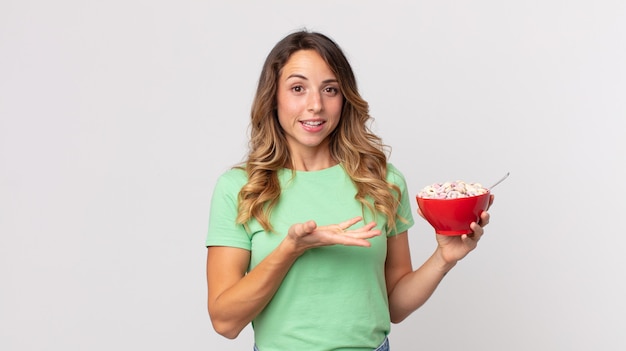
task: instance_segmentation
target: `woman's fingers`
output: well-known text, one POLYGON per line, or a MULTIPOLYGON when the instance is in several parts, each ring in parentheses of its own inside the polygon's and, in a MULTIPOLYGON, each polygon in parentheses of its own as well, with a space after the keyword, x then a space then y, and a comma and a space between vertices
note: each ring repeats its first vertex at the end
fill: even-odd
POLYGON ((355 246, 370 246, 368 239, 375 237, 381 234, 381 230, 375 228, 376 224, 375 222, 371 222, 360 227, 352 229, 348 229, 362 220, 362 217, 355 217, 351 219, 335 225, 331 225, 324 227, 318 227, 313 235, 318 234, 320 235, 320 240, 324 241, 327 244, 335 244, 355 246))
POLYGON ((341 231, 345 232, 346 230, 355 224, 362 220, 362 217, 358 216, 343 222, 342 222, 337 225, 341 231))
POLYGON ((483 227, 487 225, 489 223, 490 219, 490 215, 487 211, 483 211, 480 216, 480 218, 478 222, 479 225, 483 227))
POLYGON ((494 196, 492 193, 489 198, 489 202, 487 207, 487 211, 490 208, 494 201, 494 196))

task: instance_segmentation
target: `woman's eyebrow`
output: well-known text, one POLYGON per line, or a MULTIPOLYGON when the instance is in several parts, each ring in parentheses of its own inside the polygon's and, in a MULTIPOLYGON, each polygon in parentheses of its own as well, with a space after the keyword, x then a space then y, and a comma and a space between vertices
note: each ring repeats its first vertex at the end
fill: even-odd
MULTIPOLYGON (((295 73, 290 75, 285 79, 288 80, 292 78, 299 78, 304 80, 308 80, 309 79, 305 76, 300 74, 295 73)), ((330 78, 323 81, 321 82, 324 84, 332 83, 336 83, 339 81, 335 78, 330 78)))
POLYGON ((305 79, 303 80, 308 80, 308 78, 303 75, 299 74, 295 73, 297 74, 292 74, 287 77, 286 79, 296 78, 305 79))

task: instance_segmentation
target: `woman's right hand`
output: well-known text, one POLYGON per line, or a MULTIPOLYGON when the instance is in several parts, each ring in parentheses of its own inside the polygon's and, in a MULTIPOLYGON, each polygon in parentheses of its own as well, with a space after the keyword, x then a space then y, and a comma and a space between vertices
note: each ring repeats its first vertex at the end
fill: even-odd
POLYGON ((352 226, 363 219, 359 216, 337 224, 322 226, 318 227, 315 221, 311 220, 304 223, 293 224, 288 230, 288 234, 285 240, 291 241, 294 249, 298 254, 302 254, 307 250, 312 248, 324 246, 335 245, 356 246, 367 247, 371 246, 370 242, 366 240, 377 236, 381 234, 380 229, 374 229, 377 223, 371 222, 359 228, 347 230, 352 226))
POLYGON ((247 272, 250 262, 250 251, 238 248, 219 246, 208 247, 207 259, 208 307, 213 326, 218 333, 229 338, 234 338, 261 312, 273 297, 294 262, 307 250, 311 248, 332 245, 371 246, 367 239, 380 235, 381 231, 373 228, 377 225, 373 222, 354 229, 346 230, 363 219, 359 216, 338 224, 318 227, 314 221, 291 225, 288 234, 278 247, 267 256, 254 268, 247 272))

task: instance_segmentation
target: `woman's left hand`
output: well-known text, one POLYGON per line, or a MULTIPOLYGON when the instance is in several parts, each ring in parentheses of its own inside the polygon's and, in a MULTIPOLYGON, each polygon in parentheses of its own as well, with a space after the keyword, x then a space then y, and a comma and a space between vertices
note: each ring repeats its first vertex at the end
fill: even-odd
MULTIPOLYGON (((484 227, 489 223, 490 217, 488 211, 482 212, 478 223, 473 222, 469 225, 473 233, 456 236, 436 235, 438 244, 438 248, 444 261, 450 264, 454 264, 465 257, 470 252, 475 249, 484 232, 484 227)), ((494 196, 491 195, 487 211, 494 200, 494 196)))

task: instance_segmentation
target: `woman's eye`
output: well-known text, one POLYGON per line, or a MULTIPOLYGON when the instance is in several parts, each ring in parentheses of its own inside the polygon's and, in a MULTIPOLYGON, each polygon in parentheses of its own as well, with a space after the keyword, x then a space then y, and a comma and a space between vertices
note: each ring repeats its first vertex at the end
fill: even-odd
POLYGON ((339 91, 339 89, 335 87, 328 87, 324 89, 324 92, 330 95, 337 95, 339 91))
POLYGON ((296 86, 292 87, 292 90, 297 93, 299 93, 303 91, 305 89, 301 86, 296 86))

